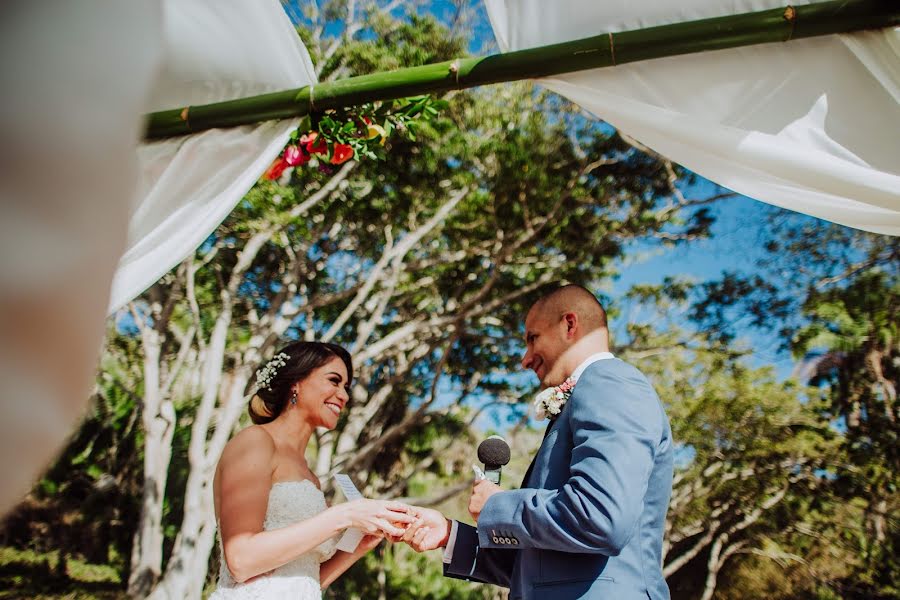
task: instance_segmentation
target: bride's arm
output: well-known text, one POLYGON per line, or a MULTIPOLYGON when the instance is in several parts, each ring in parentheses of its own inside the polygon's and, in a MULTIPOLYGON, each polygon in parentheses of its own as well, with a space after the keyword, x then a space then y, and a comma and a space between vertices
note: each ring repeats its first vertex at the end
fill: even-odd
POLYGON ((382 535, 366 535, 359 544, 356 550, 352 553, 337 551, 333 557, 320 565, 320 585, 323 590, 326 588, 368 552, 379 544, 384 539, 382 535))
POLYGON ((226 445, 218 467, 218 518, 225 562, 233 578, 240 583, 278 567, 311 550, 340 530, 341 525, 346 526, 346 516, 342 519, 330 511, 281 529, 265 531, 264 526, 274 466, 275 447, 272 438, 260 427, 251 427, 242 431, 226 445))
POLYGON ((402 534, 403 530, 392 526, 389 522, 412 522, 414 518, 402 512, 407 508, 400 503, 364 500, 345 503, 332 507, 313 517, 280 529, 264 531, 264 522, 271 485, 275 448, 271 437, 260 428, 250 427, 240 433, 227 445, 219 464, 219 497, 218 516, 225 562, 235 581, 242 582, 283 565, 312 550, 350 525, 367 531, 396 530, 402 534))

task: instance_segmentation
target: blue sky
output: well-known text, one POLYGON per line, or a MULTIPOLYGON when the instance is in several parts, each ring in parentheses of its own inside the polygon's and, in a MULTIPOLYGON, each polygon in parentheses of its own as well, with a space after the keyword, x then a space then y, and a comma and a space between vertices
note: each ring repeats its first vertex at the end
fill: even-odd
MULTIPOLYGON (((782 209, 739 195, 713 204, 711 210, 716 216, 710 238, 692 242, 670 249, 654 245, 637 245, 633 247, 627 264, 622 267, 620 276, 605 293, 614 298, 620 297, 636 284, 659 284, 667 277, 690 278, 698 282, 713 280, 721 276, 724 271, 757 272, 756 262, 765 255, 761 245, 766 236, 767 217, 782 209)), ((753 366, 772 366, 781 379, 791 376, 794 364, 790 355, 778 349, 782 340, 770 334, 764 334, 749 328, 742 328, 738 342, 753 350, 750 361, 753 366)), ((695 192, 701 193, 715 186, 706 180, 698 182, 695 192)), ((815 222, 814 217, 805 217, 815 222)))

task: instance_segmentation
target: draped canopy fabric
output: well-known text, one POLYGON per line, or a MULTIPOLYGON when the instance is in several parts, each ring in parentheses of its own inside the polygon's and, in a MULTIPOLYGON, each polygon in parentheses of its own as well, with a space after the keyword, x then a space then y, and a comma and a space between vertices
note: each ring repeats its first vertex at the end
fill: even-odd
MULTIPOLYGON (((227 129, 210 130, 196 135, 141 144, 138 150, 140 180, 128 228, 127 250, 122 257, 113 282, 109 308, 110 313, 131 300, 195 250, 235 206, 281 150, 298 121, 293 119, 227 129)), ((150 100, 149 111, 216 102, 302 87, 315 81, 315 72, 308 53, 277 0, 210 2, 206 0, 168 0, 164 6, 164 64, 150 100)))
MULTIPOLYGON (((900 28, 895 28, 670 57, 546 78, 539 82, 575 102, 629 136, 707 178, 751 198, 855 228, 890 235, 900 235, 900 28)), ((541 0, 485 0, 496 38, 504 52, 615 32, 774 8, 784 4, 773 0, 683 0, 677 3, 654 0, 557 0, 551 4, 541 0)))

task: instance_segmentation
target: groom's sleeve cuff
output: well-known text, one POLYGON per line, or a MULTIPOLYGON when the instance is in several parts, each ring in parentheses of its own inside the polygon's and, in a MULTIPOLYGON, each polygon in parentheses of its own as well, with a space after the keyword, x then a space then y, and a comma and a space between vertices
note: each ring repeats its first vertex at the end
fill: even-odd
POLYGON ((443 557, 443 564, 451 564, 457 535, 458 523, 456 520, 452 520, 450 533, 447 544, 444 550, 443 557))

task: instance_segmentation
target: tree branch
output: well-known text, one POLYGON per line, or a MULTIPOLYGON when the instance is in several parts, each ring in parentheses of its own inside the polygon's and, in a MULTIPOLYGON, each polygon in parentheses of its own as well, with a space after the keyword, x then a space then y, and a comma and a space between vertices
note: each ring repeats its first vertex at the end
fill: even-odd
POLYGON ((432 507, 440 504, 456 496, 467 489, 471 488, 473 482, 469 481, 464 481, 429 496, 417 497, 405 497, 397 498, 398 501, 407 503, 415 506, 432 507))

